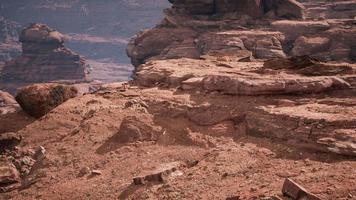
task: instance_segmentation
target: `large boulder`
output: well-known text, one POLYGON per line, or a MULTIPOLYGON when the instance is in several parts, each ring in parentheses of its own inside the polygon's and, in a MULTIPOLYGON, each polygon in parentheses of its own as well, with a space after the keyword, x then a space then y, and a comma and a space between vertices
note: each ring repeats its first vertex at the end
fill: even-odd
POLYGON ((73 98, 77 95, 78 91, 75 87, 59 84, 35 84, 19 89, 19 90, 16 96, 16 101, 18 102, 25 112, 34 117, 38 118, 43 116, 56 107, 71 98, 73 98))

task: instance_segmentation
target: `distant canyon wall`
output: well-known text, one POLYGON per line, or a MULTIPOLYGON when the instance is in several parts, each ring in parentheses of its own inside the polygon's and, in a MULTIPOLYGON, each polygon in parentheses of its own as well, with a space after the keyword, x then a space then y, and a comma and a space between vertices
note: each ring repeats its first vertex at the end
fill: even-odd
MULTIPOLYGON (((125 54, 126 40, 140 30, 152 27, 160 21, 163 17, 162 10, 170 5, 167 0, 108 0, 104 1, 84 0, 28 0, 24 1, 2 0, 0 4, 0 44, 4 43, 4 38, 17 38, 16 32, 27 26, 31 23, 43 23, 52 27, 65 34, 71 34, 66 39, 69 47, 81 54, 92 59, 111 59, 115 62, 126 63, 130 63, 125 54), (108 41, 117 41, 115 42, 106 42, 108 41)), ((0 47, 0 61, 8 60, 15 55, 9 52, 0 47)), ((20 50, 20 44, 15 49, 20 50)), ((13 48, 17 43, 12 43, 13 48)))

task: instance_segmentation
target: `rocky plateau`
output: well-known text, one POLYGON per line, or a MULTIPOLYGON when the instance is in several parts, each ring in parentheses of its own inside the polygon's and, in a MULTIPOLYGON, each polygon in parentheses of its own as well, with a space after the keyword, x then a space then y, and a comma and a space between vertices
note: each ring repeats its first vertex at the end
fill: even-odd
MULTIPOLYGON (((356 198, 356 66, 355 61, 356 1, 302 0, 245 0, 237 1, 215 0, 170 0, 171 8, 164 10, 164 19, 154 28, 139 32, 127 45, 127 53, 135 67, 131 81, 105 84, 87 83, 49 83, 32 85, 19 89, 15 97, 6 92, 0 92, 0 198, 7 199, 161 199, 284 200, 351 200, 356 198)), ((50 47, 63 48, 58 31, 45 37, 50 47)), ((20 60, 35 48, 36 55, 41 48, 27 44, 28 39, 22 39, 24 52, 20 60)), ((7 76, 15 80, 22 76, 7 76)))

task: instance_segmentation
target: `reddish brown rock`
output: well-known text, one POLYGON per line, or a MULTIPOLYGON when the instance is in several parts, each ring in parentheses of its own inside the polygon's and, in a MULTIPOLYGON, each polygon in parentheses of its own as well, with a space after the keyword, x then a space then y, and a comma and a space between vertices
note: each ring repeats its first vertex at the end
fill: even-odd
POLYGON ((13 190, 20 185, 16 184, 20 182, 20 175, 16 168, 12 165, 3 165, 5 166, 0 166, 0 193, 3 192, 7 192, 13 190))
POLYGON ((304 199, 309 200, 322 200, 315 195, 310 193, 304 188, 290 179, 286 179, 283 186, 282 191, 283 194, 293 199, 294 200, 304 199))
MULTIPOLYGON (((131 58, 133 65, 137 66, 144 63, 148 60, 153 57, 165 58, 165 55, 171 54, 169 49, 178 46, 186 41, 190 38, 194 38, 197 34, 195 31, 188 29, 160 28, 149 30, 140 33, 134 38, 129 42, 127 49, 127 55, 131 58)), ((175 58, 179 55, 175 54, 175 58)), ((191 55, 187 54, 188 58, 191 55)))
MULTIPOLYGON (((330 39, 326 37, 309 37, 300 36, 294 43, 293 48, 290 55, 295 56, 312 55, 316 55, 322 52, 328 51, 330 44, 330 39)), ((321 57, 323 56, 318 56, 321 57)))
POLYGON ((75 97, 77 94, 77 90, 75 87, 58 84, 35 84, 20 89, 16 96, 16 100, 20 105, 23 109, 25 111, 30 115, 34 117, 38 118, 46 114, 54 108, 71 98, 75 97))

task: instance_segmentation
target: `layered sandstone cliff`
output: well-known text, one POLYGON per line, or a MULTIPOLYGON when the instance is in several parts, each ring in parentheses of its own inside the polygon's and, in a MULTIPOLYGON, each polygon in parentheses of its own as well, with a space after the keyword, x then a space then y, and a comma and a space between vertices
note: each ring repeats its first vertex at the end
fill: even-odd
POLYGON ((64 38, 62 34, 42 24, 33 24, 23 30, 20 36, 20 41, 22 44, 22 56, 7 62, 4 66, 0 78, 0 84, 2 88, 13 92, 17 87, 27 85, 33 83, 37 83, 59 81, 81 82, 86 80, 87 70, 87 65, 83 57, 73 52, 69 49, 64 47, 64 38))
POLYGON ((307 55, 315 57, 323 61, 340 61, 355 62, 356 57, 355 36, 356 32, 355 25, 355 20, 351 14, 342 14, 346 9, 349 13, 354 12, 354 1, 333 3, 306 1, 302 3, 293 0, 277 1, 215 1, 211 0, 189 1, 171 1, 173 7, 165 11, 165 18, 155 29, 143 31, 130 41, 127 51, 135 67, 149 60, 179 58, 198 58, 202 56, 218 54, 220 56, 227 56, 231 59, 239 60, 243 58, 270 59, 269 58, 307 55), (322 17, 316 18, 321 5, 325 13, 322 17))

